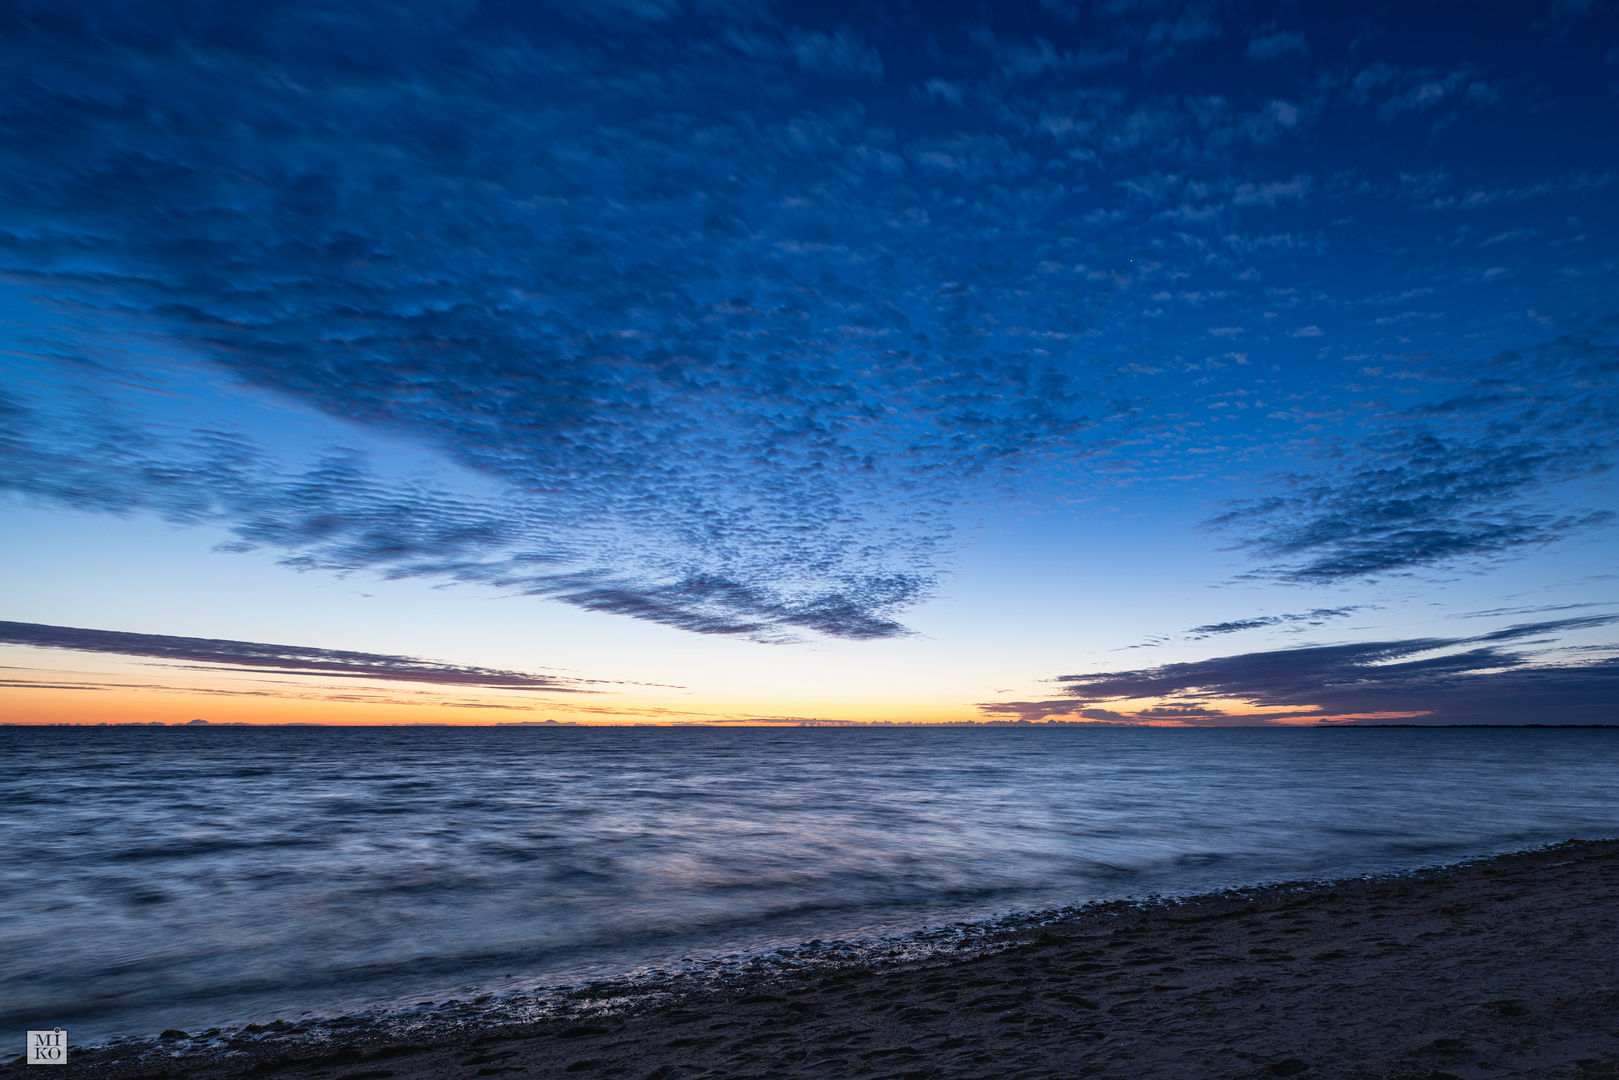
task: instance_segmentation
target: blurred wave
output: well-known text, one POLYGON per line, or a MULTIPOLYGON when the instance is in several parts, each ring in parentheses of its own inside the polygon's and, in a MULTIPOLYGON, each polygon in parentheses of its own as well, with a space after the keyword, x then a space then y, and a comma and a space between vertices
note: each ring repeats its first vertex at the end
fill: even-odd
POLYGON ((347 729, 298 728, 0 729, 12 768, 0 801, 8 859, 0 881, 0 975, 6 1023, 68 1026, 77 1040, 253 1020, 519 987, 684 957, 906 931, 921 926, 1121 896, 1194 892, 1260 881, 1398 869, 1575 837, 1619 836, 1619 806, 1611 799, 1619 742, 1606 730, 1257 730, 637 729, 347 729))

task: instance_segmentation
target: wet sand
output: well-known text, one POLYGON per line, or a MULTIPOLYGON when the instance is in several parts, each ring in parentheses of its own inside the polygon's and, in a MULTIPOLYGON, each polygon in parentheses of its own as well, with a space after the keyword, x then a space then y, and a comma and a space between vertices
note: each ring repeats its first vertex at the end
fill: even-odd
MULTIPOLYGON (((1119 1080, 1269 1077, 1423 1080, 1541 1077, 1619 1079, 1619 840, 1575 843, 1400 877, 1271 887, 1142 908, 1119 904, 985 942, 974 952, 867 968, 823 967, 754 977, 688 994, 678 1002, 520 1025, 475 1024, 410 1039, 366 1023, 335 1032, 331 1024, 246 1033, 204 1050, 183 1038, 74 1052, 50 1077, 323 1080, 429 1080, 502 1076, 508 1080, 606 1077, 651 1080, 1014 1078, 1109 1078, 1119 1080)), ((0 1069, 7 1079, 31 1069, 18 1061, 0 1069)))

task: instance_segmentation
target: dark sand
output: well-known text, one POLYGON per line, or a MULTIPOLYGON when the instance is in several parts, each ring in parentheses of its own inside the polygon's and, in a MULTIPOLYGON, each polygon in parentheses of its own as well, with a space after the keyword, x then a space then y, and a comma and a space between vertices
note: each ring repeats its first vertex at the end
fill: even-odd
MULTIPOLYGON (((655 1008, 404 1041, 364 1028, 340 1035, 269 1031, 199 1051, 182 1040, 73 1053, 71 1063, 44 1076, 131 1080, 136 1077, 273 1077, 277 1080, 423 1080, 447 1077, 547 1080, 552 1077, 697 1078, 1146 1078, 1257 1077, 1446 1079, 1541 1077, 1619 1079, 1619 840, 1567 844, 1403 877, 1272 888, 1135 910, 1088 914, 1005 939, 964 958, 959 954, 868 971, 828 968, 762 977, 655 1008)), ((32 1068, 13 1063, 0 1070, 8 1078, 32 1068)))

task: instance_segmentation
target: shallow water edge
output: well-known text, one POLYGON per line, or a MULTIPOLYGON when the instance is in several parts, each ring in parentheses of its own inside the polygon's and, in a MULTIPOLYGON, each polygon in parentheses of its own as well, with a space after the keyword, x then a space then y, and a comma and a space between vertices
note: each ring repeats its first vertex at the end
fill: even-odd
POLYGON ((1064 731, 836 730, 181 729, 0 731, 16 767, 0 799, 12 857, 0 882, 0 1018, 12 1029, 63 1026, 87 1043, 117 1036, 406 1010, 424 999, 510 1001, 627 976, 649 982, 747 965, 754 957, 829 959, 910 934, 1127 896, 1206 894, 1242 884, 1394 871, 1581 837, 1619 835, 1619 806, 1612 797, 1619 745, 1607 731, 1389 731, 1348 736, 1311 731, 1230 729, 1064 731))
POLYGON ((169 1030, 158 1036, 122 1037, 70 1047, 76 1063, 118 1072, 138 1063, 174 1069, 181 1060, 262 1072, 291 1065, 382 1060, 408 1050, 499 1038, 603 1032, 592 1023, 662 1012, 700 1000, 743 1001, 788 981, 835 980, 879 972, 927 968, 1064 941, 1051 932, 1102 931, 1112 919, 1161 915, 1199 917, 1195 909, 1213 908, 1225 918, 1233 905, 1259 908, 1365 883, 1441 881, 1532 857, 1544 867, 1565 866, 1619 842, 1618 838, 1577 840, 1492 854, 1418 868, 1329 879, 1278 881, 1196 895, 1115 899, 925 929, 889 938, 805 943, 797 947, 634 971, 585 983, 548 986, 518 993, 485 995, 470 1001, 423 1002, 403 1009, 379 1009, 339 1016, 313 1016, 188 1033, 169 1030))

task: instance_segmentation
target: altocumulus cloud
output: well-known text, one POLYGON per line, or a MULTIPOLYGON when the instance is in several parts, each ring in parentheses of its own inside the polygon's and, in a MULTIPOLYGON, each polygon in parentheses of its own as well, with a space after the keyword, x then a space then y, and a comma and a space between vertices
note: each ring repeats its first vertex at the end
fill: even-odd
MULTIPOLYGON (((1095 298, 1041 283, 1033 270, 982 269, 974 245, 993 232, 1028 247, 1059 184, 994 204, 970 200, 931 214, 887 181, 910 167, 946 184, 1016 179, 1027 167, 989 136, 959 134, 904 149, 854 103, 816 90, 882 76, 881 57, 849 29, 783 31, 757 11, 670 21, 675 10, 541 8, 525 21, 464 4, 248 6, 14 6, 5 33, 4 108, 14 154, 4 164, 3 258, 12 279, 58 305, 127 317, 253 387, 437 449, 512 492, 498 508, 379 488, 353 465, 288 471, 238 443, 227 452, 165 442, 99 404, 74 410, 19 390, 10 400, 13 487, 83 506, 145 508, 234 527, 245 543, 293 546, 297 564, 479 578, 580 605, 706 632, 779 637, 801 628, 858 639, 906 632, 891 614, 926 593, 950 510, 976 482, 997 483, 1020 457, 1050 449, 1081 453, 1107 401, 1081 391, 1059 355, 1095 298)), ((117 381, 119 362, 59 354, 83 393, 96 373, 117 381)))
MULTIPOLYGON (((698 632, 780 639, 805 631, 857 639, 903 635, 902 611, 930 593, 961 505, 1021 485, 1089 483, 1130 438, 1172 447, 1173 409, 1147 409, 1143 392, 1181 393, 1176 344, 1130 289, 1212 274, 1233 289, 1272 264, 1325 250, 1303 225, 1271 223, 1336 195, 1299 154, 1333 116, 1442 120, 1498 106, 1470 73, 1367 66, 1337 90, 1323 80, 1210 96, 1207 72, 1172 73, 1219 48, 1269 78, 1327 53, 1330 40, 1289 26, 1227 27, 1207 4, 1041 4, 989 28, 945 14, 895 30, 881 18, 850 27, 814 4, 636 2, 257 4, 18 0, 0 12, 0 267, 9 283, 104 338, 62 336, 35 349, 52 375, 19 381, 3 400, 0 483, 39 500, 219 525, 302 566, 479 582, 698 632), (221 423, 159 430, 121 388, 179 368, 183 355, 234 385, 436 453, 489 481, 501 494, 474 497, 396 480, 352 453, 292 464, 221 423), (138 336, 146 351, 102 347, 138 336)), ((1494 371, 1426 411, 1407 409, 1312 473, 1231 511, 1221 523, 1279 575, 1313 583, 1518 551, 1599 522, 1591 513, 1550 511, 1529 497, 1541 485, 1598 471, 1610 458, 1612 345, 1597 330, 1498 358, 1494 371)))
POLYGON ((1369 437, 1333 449, 1322 472, 1293 474, 1282 479, 1281 491, 1239 504, 1211 523, 1238 536, 1238 544, 1276 562, 1262 573, 1293 581, 1323 583, 1354 577, 1373 577, 1468 559, 1486 559, 1545 544, 1612 522, 1611 511, 1548 507, 1542 496, 1546 486, 1609 472, 1619 449, 1619 321, 1608 319, 1577 334, 1564 335, 1529 349, 1502 352, 1475 368, 1433 371, 1431 377, 1447 379, 1455 391, 1417 407, 1379 416, 1369 437))

